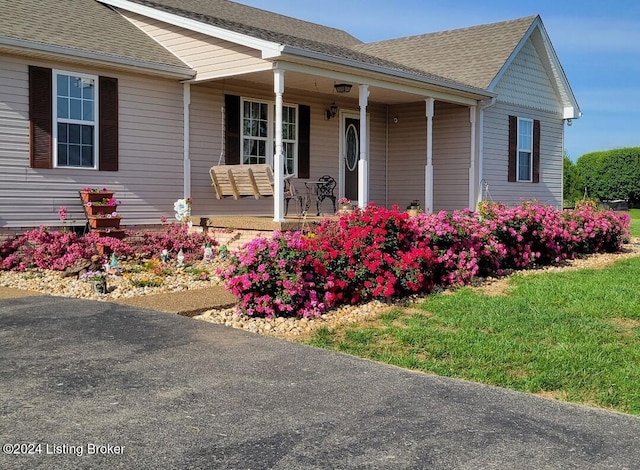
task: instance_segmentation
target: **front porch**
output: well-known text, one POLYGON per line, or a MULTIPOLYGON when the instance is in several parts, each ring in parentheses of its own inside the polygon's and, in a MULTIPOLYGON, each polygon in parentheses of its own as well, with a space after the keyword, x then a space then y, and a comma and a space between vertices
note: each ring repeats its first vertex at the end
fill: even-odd
POLYGON ((190 219, 194 227, 198 227, 205 231, 222 245, 226 246, 230 250, 237 250, 244 244, 260 236, 268 237, 275 231, 288 231, 311 230, 324 219, 330 217, 337 217, 333 214, 321 214, 320 216, 312 215, 288 215, 281 221, 274 221, 272 215, 265 215, 245 216, 241 215, 231 216, 209 215, 192 215, 190 219))

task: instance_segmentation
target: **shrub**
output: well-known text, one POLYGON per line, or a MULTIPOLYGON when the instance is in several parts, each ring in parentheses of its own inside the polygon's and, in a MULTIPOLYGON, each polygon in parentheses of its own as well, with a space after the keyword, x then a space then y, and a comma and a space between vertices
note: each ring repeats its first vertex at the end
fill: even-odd
POLYGON ((121 257, 128 257, 138 259, 158 259, 163 249, 176 252, 181 248, 185 256, 185 261, 190 262, 201 257, 203 247, 206 242, 216 245, 218 243, 201 233, 189 233, 187 226, 180 224, 163 225, 163 230, 158 232, 141 230, 128 233, 124 240, 108 237, 101 237, 95 232, 82 236, 72 232, 51 230, 45 227, 41 227, 10 238, 0 244, 0 270, 23 270, 34 268, 64 270, 80 259, 89 258, 97 253, 96 244, 102 244, 121 257))
POLYGON ((468 284, 476 276, 501 275, 504 269, 524 269, 534 265, 555 262, 584 253, 618 250, 628 233, 629 220, 627 216, 609 212, 600 212, 589 206, 580 206, 572 211, 559 211, 550 206, 524 203, 518 207, 508 208, 499 204, 484 204, 480 212, 456 211, 452 213, 422 214, 411 218, 396 207, 391 210, 371 206, 333 219, 325 219, 313 233, 306 235, 299 233, 278 233, 271 238, 256 239, 231 256, 229 268, 222 273, 226 285, 240 300, 239 309, 248 314, 271 317, 278 315, 318 316, 332 306, 352 304, 373 298, 382 299, 420 292, 429 292, 436 286, 468 284))

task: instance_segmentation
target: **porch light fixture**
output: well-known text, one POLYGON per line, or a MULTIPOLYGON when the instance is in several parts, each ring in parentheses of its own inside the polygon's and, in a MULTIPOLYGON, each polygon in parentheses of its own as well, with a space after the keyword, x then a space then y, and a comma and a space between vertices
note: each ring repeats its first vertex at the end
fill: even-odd
POLYGON ((337 93, 349 93, 351 90, 352 86, 351 84, 347 84, 341 83, 343 84, 334 84, 334 88, 337 93))
POLYGON ((325 111, 325 116, 326 120, 329 120, 333 118, 337 114, 338 108, 338 107, 335 102, 335 101, 331 104, 330 108, 325 111))

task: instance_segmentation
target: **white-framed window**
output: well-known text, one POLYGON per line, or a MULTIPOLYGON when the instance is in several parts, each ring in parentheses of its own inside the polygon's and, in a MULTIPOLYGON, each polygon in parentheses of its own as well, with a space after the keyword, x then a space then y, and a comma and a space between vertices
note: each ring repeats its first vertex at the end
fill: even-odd
POLYGON ((53 129, 54 166, 59 167, 88 168, 94 169, 98 168, 97 154, 98 142, 98 76, 63 71, 53 70, 53 129))
MULTIPOLYGON (((241 164, 266 164, 273 165, 273 159, 275 152, 275 104, 270 102, 243 98, 241 106, 242 137, 241 142, 241 164)), ((298 109, 296 105, 283 105, 283 147, 284 175, 297 175, 298 121, 297 117, 298 109)))
POLYGON ((518 118, 517 139, 517 157, 516 165, 517 182, 532 182, 533 178, 533 119, 518 118))

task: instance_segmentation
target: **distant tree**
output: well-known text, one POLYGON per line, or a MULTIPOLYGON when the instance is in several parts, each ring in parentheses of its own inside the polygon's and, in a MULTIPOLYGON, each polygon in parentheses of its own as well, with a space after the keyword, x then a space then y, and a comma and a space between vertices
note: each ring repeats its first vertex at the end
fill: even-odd
POLYGON ((568 207, 574 206, 576 201, 582 198, 584 191, 584 181, 578 172, 576 164, 565 154, 563 162, 563 195, 564 205, 568 207))
POLYGON ((578 176, 582 178, 590 197, 594 197, 603 200, 625 199, 635 206, 640 205, 640 147, 615 149, 607 151, 594 152, 583 155, 577 160, 576 165, 578 176))

